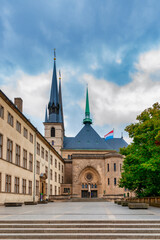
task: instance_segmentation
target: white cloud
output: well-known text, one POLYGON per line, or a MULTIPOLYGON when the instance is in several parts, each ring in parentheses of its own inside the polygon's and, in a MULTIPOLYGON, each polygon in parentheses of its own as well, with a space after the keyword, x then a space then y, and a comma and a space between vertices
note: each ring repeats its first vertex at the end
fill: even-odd
MULTIPOLYGON (((136 71, 131 77, 132 81, 124 86, 120 86, 105 79, 96 79, 93 75, 85 74, 79 74, 81 73, 80 69, 65 65, 62 68, 62 85, 63 96, 67 97, 71 93, 67 87, 69 83, 78 79, 82 83, 88 83, 89 87, 89 92, 91 112, 93 116, 94 125, 100 126, 109 125, 113 127, 121 127, 136 121, 136 116, 142 112, 145 109, 149 107, 154 103, 160 100, 160 73, 159 54, 160 50, 156 50, 141 54, 137 63, 135 63, 136 71), (150 63, 151 58, 154 64, 150 63), (156 79, 152 76, 156 75, 156 79), (63 80, 65 84, 63 86, 63 80)), ((33 76, 27 74, 21 71, 18 71, 10 77, 0 76, 5 84, 0 86, 2 90, 11 100, 15 97, 21 97, 24 101, 24 113, 36 119, 39 118, 42 122, 44 119, 45 111, 45 107, 49 99, 52 74, 52 69, 48 72, 33 76)), ((65 113, 65 117, 67 128, 70 128, 71 123, 69 122, 69 118, 66 111, 65 113)), ((73 104, 77 104, 77 100, 74 102, 72 96, 67 99, 70 99, 69 105, 73 104)), ((80 103, 80 105, 84 111, 84 99, 80 103)))
MULTIPOLYGON (((142 112, 145 109, 151 106, 156 102, 160 100, 160 49, 155 51, 151 51, 141 54, 138 61, 135 65, 137 70, 134 74, 131 75, 132 81, 124 86, 119 86, 104 79, 97 79, 92 75, 84 74, 80 81, 87 82, 89 85, 89 91, 91 106, 91 112, 93 113, 95 125, 103 126, 104 124, 108 124, 114 126, 131 123, 136 121, 136 116, 142 112), (156 75, 156 79, 153 77, 156 75)), ((84 100, 80 103, 82 108, 84 108, 84 100)))
POLYGON ((138 71, 148 73, 146 74, 151 74, 155 72, 156 71, 160 71, 160 48, 156 48, 158 49, 155 49, 145 53, 142 53, 139 57, 139 62, 137 63, 135 63, 135 67, 136 67, 138 71))
POLYGON ((16 97, 20 97, 23 99, 24 113, 34 117, 44 119, 45 111, 45 106, 48 102, 50 89, 52 72, 50 71, 47 73, 43 73, 39 75, 35 76, 28 75, 21 71, 16 71, 15 74, 10 77, 3 77, 3 80, 6 84, 1 86, 2 91, 12 100, 16 97))
POLYGON ((122 62, 123 61, 119 58, 117 58, 116 61, 116 63, 121 64, 122 62))

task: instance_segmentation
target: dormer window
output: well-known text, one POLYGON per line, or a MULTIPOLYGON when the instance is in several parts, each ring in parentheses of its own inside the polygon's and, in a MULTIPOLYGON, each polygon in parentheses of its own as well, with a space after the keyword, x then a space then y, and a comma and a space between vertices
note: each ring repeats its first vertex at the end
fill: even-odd
POLYGON ((51 129, 51 137, 55 137, 55 128, 53 126, 51 129))

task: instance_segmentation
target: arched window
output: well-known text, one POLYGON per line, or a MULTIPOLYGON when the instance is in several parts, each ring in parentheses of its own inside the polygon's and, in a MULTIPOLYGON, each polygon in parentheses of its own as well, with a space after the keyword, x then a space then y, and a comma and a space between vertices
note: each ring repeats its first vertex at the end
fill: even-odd
POLYGON ((51 129, 51 137, 55 137, 55 128, 53 126, 51 129))

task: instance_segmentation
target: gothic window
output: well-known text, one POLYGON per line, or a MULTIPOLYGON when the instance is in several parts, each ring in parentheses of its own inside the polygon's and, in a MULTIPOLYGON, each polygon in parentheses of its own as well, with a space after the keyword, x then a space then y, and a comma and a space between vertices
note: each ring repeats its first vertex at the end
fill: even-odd
POLYGON ((53 126, 51 129, 51 137, 55 137, 55 128, 53 126))
POLYGON ((108 185, 110 185, 110 179, 108 177, 108 185))
POLYGON ((116 163, 114 163, 114 171, 116 171, 116 163))
POLYGON ((107 164, 107 170, 109 173, 109 164, 107 164))

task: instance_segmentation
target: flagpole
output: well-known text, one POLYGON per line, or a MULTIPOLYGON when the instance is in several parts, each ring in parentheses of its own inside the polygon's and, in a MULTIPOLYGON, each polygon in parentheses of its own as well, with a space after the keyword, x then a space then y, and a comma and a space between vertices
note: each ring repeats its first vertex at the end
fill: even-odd
POLYGON ((114 127, 113 129, 113 139, 114 137, 114 127))

